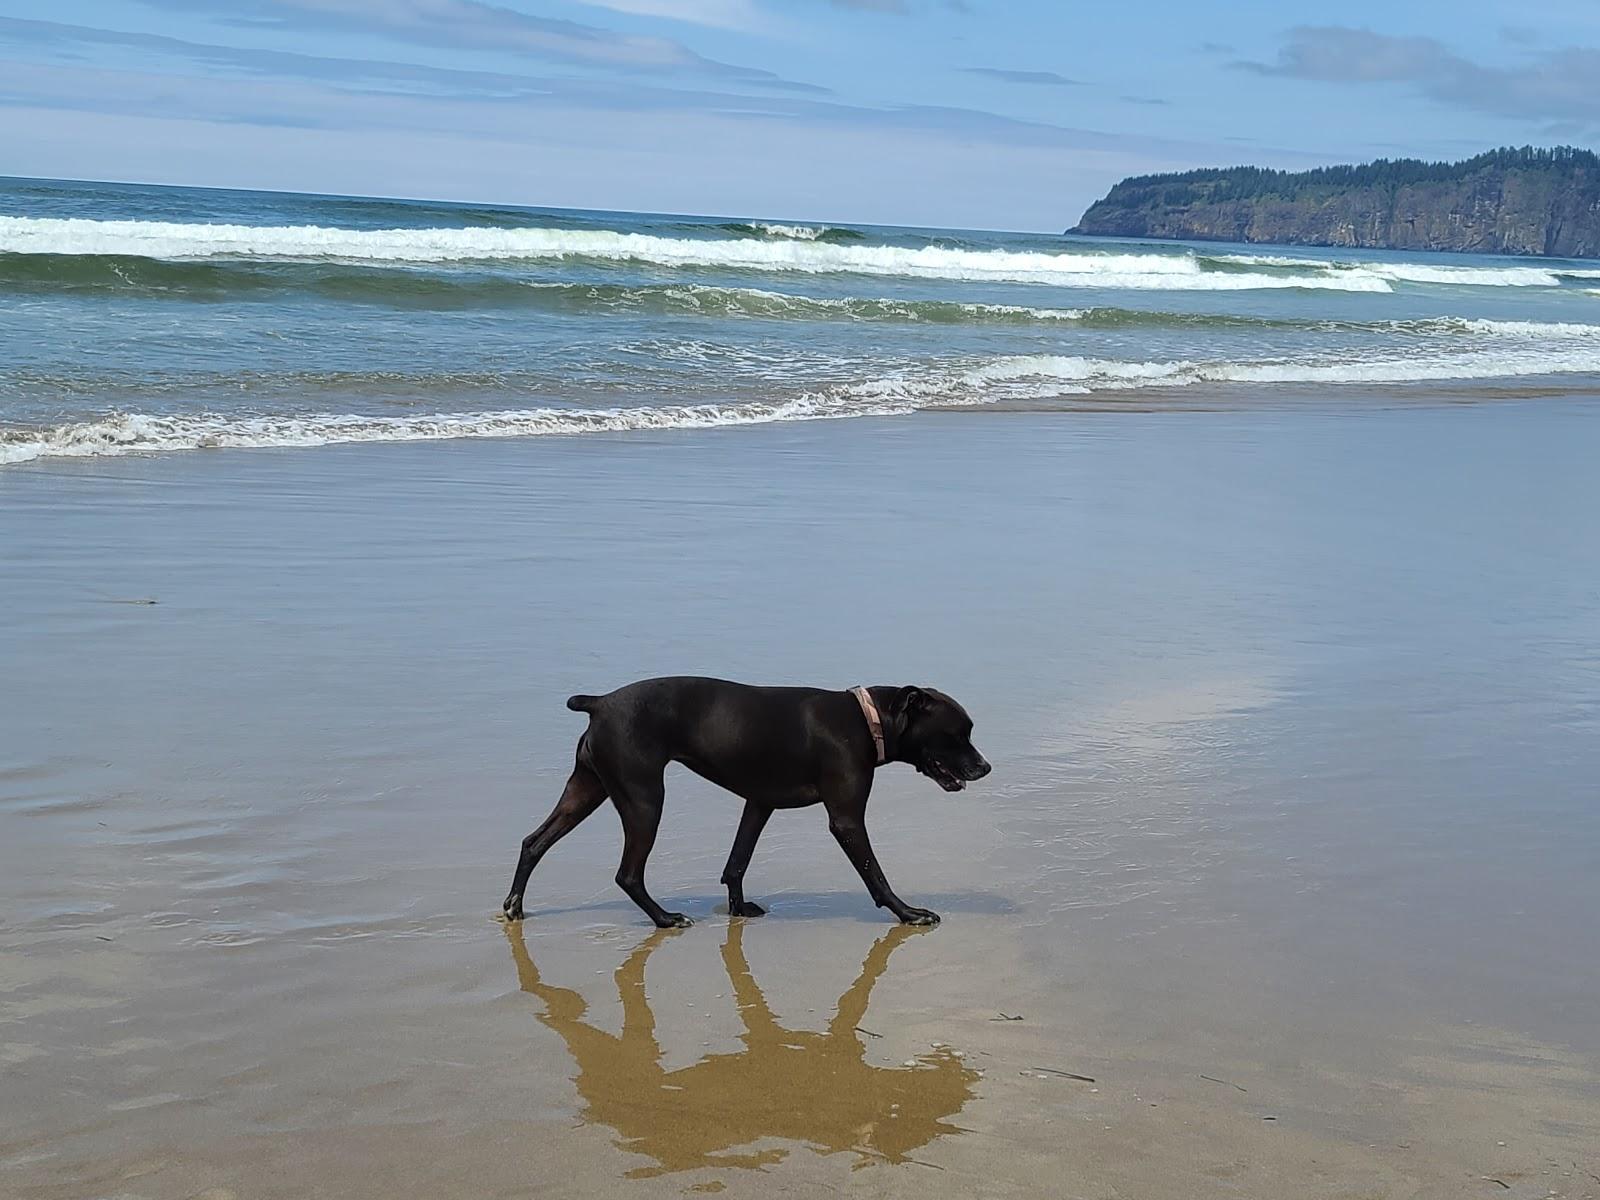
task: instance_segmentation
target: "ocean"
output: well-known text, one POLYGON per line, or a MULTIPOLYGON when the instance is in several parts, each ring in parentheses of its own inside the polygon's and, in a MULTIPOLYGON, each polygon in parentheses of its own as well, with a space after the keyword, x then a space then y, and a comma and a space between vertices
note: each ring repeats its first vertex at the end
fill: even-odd
POLYGON ((0 233, 0 1195, 26 1200, 242 1200, 858 1194, 913 1200, 1005 1195, 1594 1199, 1600 1172, 1600 600, 1600 267, 1589 264, 1084 241, 1070 238, 12 181, 0 233), (649 889, 696 927, 656 932, 614 884, 621 830, 604 806, 540 862, 517 926, 498 919, 521 840, 555 805, 584 724, 564 698, 679 672, 778 684, 922 683, 961 700, 994 774, 953 796, 900 764, 878 771, 868 817, 877 856, 899 895, 944 916, 936 930, 891 928, 813 808, 773 816, 744 884, 769 915, 731 920, 719 883, 740 803, 674 766, 649 889))
POLYGON ((1339 394, 1336 385, 1498 385, 1586 388, 1600 371, 1600 263, 1114 241, 1044 235, 603 212, 16 179, 0 182, 0 362, 0 463, 124 453, 691 428, 1000 406, 1067 410, 1096 405, 1289 403, 1339 394))

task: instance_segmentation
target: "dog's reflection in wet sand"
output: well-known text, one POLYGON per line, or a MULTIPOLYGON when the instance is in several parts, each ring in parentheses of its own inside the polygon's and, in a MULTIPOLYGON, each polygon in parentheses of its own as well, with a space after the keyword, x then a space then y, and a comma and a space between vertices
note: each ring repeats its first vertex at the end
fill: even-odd
POLYGON ((561 1036, 577 1064, 576 1086, 583 1102, 582 1119, 617 1130, 619 1147, 656 1160, 627 1174, 635 1179, 705 1167, 759 1168, 782 1160, 792 1147, 758 1145, 773 1140, 802 1144, 822 1154, 854 1152, 859 1167, 878 1162, 903 1163, 918 1148, 959 1128, 947 1122, 969 1099, 978 1074, 947 1048, 937 1049, 902 1067, 868 1063, 863 1035, 857 1032, 872 991, 896 946, 917 932, 902 925, 880 937, 867 954, 859 977, 840 999, 826 1031, 792 1030, 780 1025, 755 982, 741 947, 743 921, 730 921, 721 954, 743 1022, 742 1050, 707 1055, 691 1066, 665 1071, 645 986, 645 963, 654 949, 677 931, 661 930, 639 943, 614 974, 624 1013, 620 1036, 596 1028, 585 1020, 586 1002, 576 991, 543 982, 527 950, 520 923, 506 926, 522 989, 544 1001, 538 1020, 561 1036))

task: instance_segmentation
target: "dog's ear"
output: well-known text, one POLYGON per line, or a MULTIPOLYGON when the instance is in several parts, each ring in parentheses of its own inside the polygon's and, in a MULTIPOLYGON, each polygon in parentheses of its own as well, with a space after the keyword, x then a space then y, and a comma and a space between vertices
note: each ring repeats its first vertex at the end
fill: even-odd
POLYGON ((896 698, 894 708, 896 715, 904 719, 908 719, 924 711, 929 705, 929 696, 920 688, 914 685, 903 687, 896 698))

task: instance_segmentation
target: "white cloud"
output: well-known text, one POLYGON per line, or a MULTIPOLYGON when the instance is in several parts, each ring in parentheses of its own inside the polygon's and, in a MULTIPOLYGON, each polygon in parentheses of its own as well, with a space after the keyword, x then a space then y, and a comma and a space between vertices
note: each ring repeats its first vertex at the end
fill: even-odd
POLYGON ((1336 26, 1305 26, 1292 29, 1273 63, 1243 62, 1235 65, 1261 74, 1332 83, 1409 85, 1423 96, 1449 106, 1516 119, 1577 122, 1576 127, 1600 125, 1600 49, 1574 46, 1543 51, 1529 59, 1507 66, 1478 63, 1457 54, 1436 38, 1416 36, 1396 37, 1368 30, 1336 26))
POLYGON ((628 14, 659 18, 708 27, 744 31, 758 31, 771 27, 769 18, 749 0, 582 0, 586 5, 628 14))
MULTIPOLYGON (((629 34, 562 19, 537 16, 482 0, 142 0, 153 7, 206 15, 229 24, 275 25, 284 28, 357 32, 425 46, 495 51, 615 69, 651 71, 692 71, 724 77, 777 78, 770 72, 718 62, 701 55, 674 39, 658 36, 629 34)), ((669 0, 636 0, 643 4, 659 3, 670 8, 669 0)))

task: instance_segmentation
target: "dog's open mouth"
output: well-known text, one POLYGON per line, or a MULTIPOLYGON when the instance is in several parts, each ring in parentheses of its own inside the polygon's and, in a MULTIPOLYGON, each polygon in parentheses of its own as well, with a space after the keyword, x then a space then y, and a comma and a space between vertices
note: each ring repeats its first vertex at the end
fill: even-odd
POLYGON ((917 764, 918 771, 936 782, 947 792, 956 792, 965 789, 966 782, 936 760, 930 760, 917 764))

